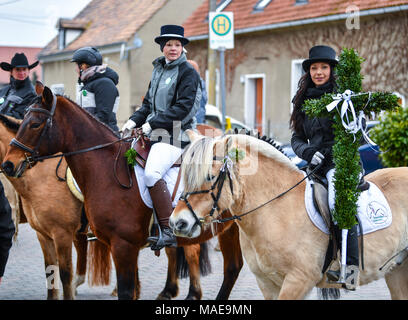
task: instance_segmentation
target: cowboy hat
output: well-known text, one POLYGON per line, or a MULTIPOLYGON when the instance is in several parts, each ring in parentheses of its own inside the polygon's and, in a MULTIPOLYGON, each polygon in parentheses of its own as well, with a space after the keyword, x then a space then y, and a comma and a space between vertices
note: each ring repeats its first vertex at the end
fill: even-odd
POLYGON ((12 59, 10 63, 5 62, 1 62, 0 65, 1 69, 5 70, 6 71, 10 71, 14 68, 19 67, 26 67, 29 69, 31 69, 35 67, 39 64, 39 61, 34 62, 33 64, 29 65, 28 60, 24 53, 16 53, 12 59))
POLYGON ((338 62, 336 59, 336 53, 334 49, 328 46, 320 45, 312 47, 309 51, 309 59, 304 60, 302 64, 302 67, 306 73, 309 69, 311 64, 312 64, 316 62, 326 62, 333 66, 335 66, 338 62))
POLYGON ((184 29, 182 26, 174 25, 163 25, 161 28, 161 32, 160 36, 157 37, 153 40, 160 45, 163 43, 165 43, 169 40, 173 39, 180 40, 183 46, 187 45, 190 41, 188 39, 184 37, 184 29))

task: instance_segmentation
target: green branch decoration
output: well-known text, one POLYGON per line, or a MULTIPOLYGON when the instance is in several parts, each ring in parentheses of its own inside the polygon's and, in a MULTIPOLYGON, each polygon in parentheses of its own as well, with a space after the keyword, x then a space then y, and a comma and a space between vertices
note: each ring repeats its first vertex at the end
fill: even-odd
POLYGON ((127 161, 128 165, 135 166, 137 163, 136 159, 137 155, 137 151, 132 148, 129 148, 124 154, 127 159, 127 161))
POLYGON ((385 92, 362 92, 362 86, 361 63, 365 60, 353 49, 344 48, 341 53, 335 71, 337 78, 336 82, 338 94, 325 94, 319 99, 310 99, 305 101, 303 109, 309 117, 325 117, 334 118, 333 127, 335 138, 335 143, 333 147, 333 158, 336 169, 334 177, 334 184, 336 192, 335 206, 333 216, 340 229, 349 229, 357 222, 355 217, 357 213, 357 202, 360 192, 357 188, 359 183, 360 159, 358 150, 363 134, 367 140, 363 125, 366 114, 373 112, 377 113, 383 110, 391 110, 398 107, 398 99, 395 95, 385 92))

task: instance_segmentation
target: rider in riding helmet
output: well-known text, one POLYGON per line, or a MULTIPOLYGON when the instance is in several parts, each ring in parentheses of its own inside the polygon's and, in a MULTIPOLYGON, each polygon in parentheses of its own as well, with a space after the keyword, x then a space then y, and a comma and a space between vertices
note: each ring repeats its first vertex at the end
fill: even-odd
MULTIPOLYGON (((304 60, 302 64, 305 73, 301 78, 298 85, 298 89, 292 101, 294 107, 290 120, 290 124, 292 131, 291 145, 296 155, 307 161, 312 168, 321 165, 316 173, 322 177, 326 177, 328 182, 329 204, 330 210, 334 210, 334 196, 335 192, 334 188, 333 179, 335 167, 332 154, 332 148, 335 142, 333 130, 332 126, 333 120, 328 118, 309 118, 302 109, 303 104, 306 99, 317 99, 326 93, 332 93, 336 91, 336 87, 335 76, 333 70, 338 62, 335 58, 336 54, 334 50, 330 47, 321 45, 312 47, 309 52, 309 59, 304 60)), ((356 270, 357 274, 347 271, 348 275, 357 280, 359 265, 359 255, 358 246, 357 225, 355 225, 348 231, 347 244, 347 258, 346 262, 349 270, 356 270), (349 268, 349 266, 354 266, 354 268, 349 268)), ((340 276, 338 271, 329 270, 327 273, 329 280, 338 281, 340 276)))
POLYGON ((79 84, 77 92, 77 103, 86 110, 95 116, 97 119, 106 124, 114 131, 118 131, 116 115, 119 105, 119 93, 116 87, 118 83, 119 77, 117 73, 106 65, 102 63, 102 56, 96 48, 92 47, 84 47, 75 51, 71 60, 77 64, 76 70, 79 76, 78 81, 79 84))
POLYGON ((154 68, 149 86, 140 109, 135 112, 125 124, 122 129, 124 135, 133 128, 140 127, 145 135, 149 136, 153 144, 148 157, 145 168, 145 182, 149 190, 162 232, 162 237, 149 237, 148 241, 153 242, 152 249, 157 250, 165 246, 174 246, 178 243, 168 224, 169 217, 173 210, 171 196, 163 177, 181 155, 184 147, 190 142, 184 131, 188 129, 195 129, 196 125, 195 115, 199 107, 201 99, 200 76, 187 61, 183 48, 189 41, 184 35, 184 28, 177 25, 163 25, 161 29, 161 35, 155 38, 155 42, 160 45, 160 48, 164 55, 153 61, 154 68))

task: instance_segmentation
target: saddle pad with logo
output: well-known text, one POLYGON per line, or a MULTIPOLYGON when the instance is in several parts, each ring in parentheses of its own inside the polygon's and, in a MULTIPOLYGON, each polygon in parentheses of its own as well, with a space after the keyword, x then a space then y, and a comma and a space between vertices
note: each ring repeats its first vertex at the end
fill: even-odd
MULTIPOLYGON (((153 205, 148 188, 147 187, 144 182, 144 169, 139 166, 140 165, 135 165, 134 168, 140 192, 141 197, 144 202, 149 208, 153 208, 153 205)), ((167 172, 163 178, 167 182, 167 187, 171 196, 173 193, 174 187, 177 181, 177 178, 180 167, 171 167, 167 172)), ((175 196, 173 203, 172 201, 173 209, 176 205, 184 189, 183 182, 180 178, 179 186, 175 196)))
MULTIPOLYGON (((392 222, 392 215, 391 210, 387 201, 380 189, 375 184, 368 181, 370 185, 369 189, 361 193, 357 203, 358 216, 361 223, 362 224, 363 234, 367 234, 388 227, 392 222)), ((315 207, 313 202, 312 181, 308 179, 305 193, 305 203, 308 215, 314 224, 324 233, 329 234, 329 231, 320 214, 315 207)), ((360 233, 359 227, 358 232, 360 233)))

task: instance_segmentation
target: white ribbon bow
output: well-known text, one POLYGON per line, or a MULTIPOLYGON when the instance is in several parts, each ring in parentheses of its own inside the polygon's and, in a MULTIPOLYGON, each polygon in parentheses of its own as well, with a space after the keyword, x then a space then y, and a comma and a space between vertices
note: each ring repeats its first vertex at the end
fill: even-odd
POLYGON ((358 117, 357 117, 351 98, 360 94, 354 94, 352 90, 347 89, 343 94, 338 94, 333 97, 333 101, 325 107, 330 112, 337 107, 340 102, 343 101, 340 113, 342 124, 346 131, 350 133, 355 135, 358 131, 362 132, 363 137, 367 143, 374 146, 376 145, 368 136, 365 127, 365 115, 362 109, 359 113, 358 117), (350 118, 350 114, 351 116, 351 121, 350 118))

